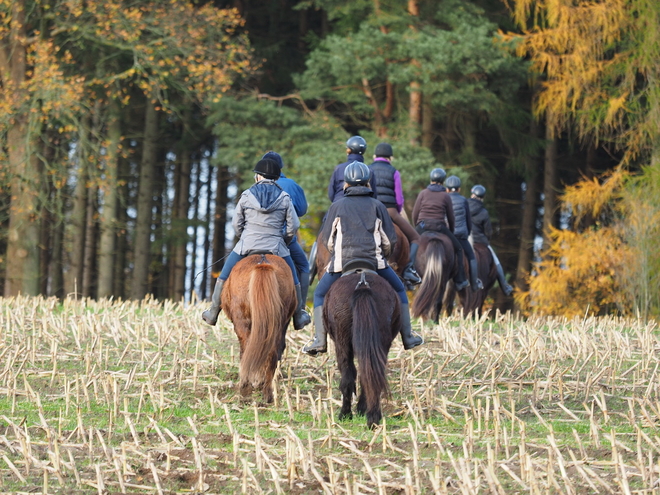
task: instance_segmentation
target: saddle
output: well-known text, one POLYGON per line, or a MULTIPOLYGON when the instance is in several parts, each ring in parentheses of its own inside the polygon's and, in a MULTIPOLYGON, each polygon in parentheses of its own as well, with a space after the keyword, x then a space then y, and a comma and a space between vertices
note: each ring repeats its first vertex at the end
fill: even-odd
POLYGON ((342 277, 355 273, 369 272, 377 275, 377 268, 372 261, 368 259, 356 258, 357 259, 350 260, 345 263, 342 268, 342 277))

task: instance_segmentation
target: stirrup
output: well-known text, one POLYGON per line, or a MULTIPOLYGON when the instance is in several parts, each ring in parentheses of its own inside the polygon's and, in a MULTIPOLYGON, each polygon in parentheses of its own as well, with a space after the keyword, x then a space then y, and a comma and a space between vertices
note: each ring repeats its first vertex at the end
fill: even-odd
POLYGON ((209 325, 214 326, 216 325, 219 315, 221 308, 219 308, 213 319, 213 313, 212 308, 209 308, 202 313, 202 317, 203 321, 209 325))
POLYGON ((299 313, 297 312, 293 315, 294 329, 299 331, 312 322, 311 317, 308 312, 303 309, 299 313))
POLYGON ((404 349, 407 350, 413 349, 413 348, 423 344, 424 342, 423 338, 415 333, 411 332, 411 334, 404 338, 402 338, 404 349))
POLYGON ((464 281, 460 283, 456 283, 455 281, 455 289, 456 291, 460 291, 466 288, 470 285, 468 280, 464 280, 464 281))
POLYGON ((406 268, 403 273, 403 278, 407 281, 414 285, 418 285, 421 284, 421 278, 413 267, 412 266, 407 268, 406 268))

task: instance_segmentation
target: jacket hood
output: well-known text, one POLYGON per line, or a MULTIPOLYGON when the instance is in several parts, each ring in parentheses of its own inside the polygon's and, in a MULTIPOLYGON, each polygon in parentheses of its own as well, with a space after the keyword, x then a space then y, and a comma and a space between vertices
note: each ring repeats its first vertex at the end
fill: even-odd
POLYGON ((428 189, 435 192, 440 192, 447 191, 445 187, 444 186, 440 184, 436 184, 432 183, 427 186, 427 190, 428 189))
POLYGON ((262 180, 249 188, 249 191, 253 199, 253 206, 263 211, 272 211, 279 205, 283 191, 280 186, 276 184, 274 180, 262 180))

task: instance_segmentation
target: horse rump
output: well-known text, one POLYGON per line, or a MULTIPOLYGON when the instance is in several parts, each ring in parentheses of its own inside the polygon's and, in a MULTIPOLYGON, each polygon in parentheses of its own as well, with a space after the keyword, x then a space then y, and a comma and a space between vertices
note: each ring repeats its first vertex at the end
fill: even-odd
POLYGON ((296 306, 296 296, 290 269, 282 258, 272 255, 253 255, 245 258, 235 265, 223 291, 223 308, 232 322, 239 341, 241 352, 239 371, 239 389, 242 395, 246 396, 255 388, 262 388, 264 402, 272 402, 272 381, 278 361, 284 349, 286 330, 296 306))

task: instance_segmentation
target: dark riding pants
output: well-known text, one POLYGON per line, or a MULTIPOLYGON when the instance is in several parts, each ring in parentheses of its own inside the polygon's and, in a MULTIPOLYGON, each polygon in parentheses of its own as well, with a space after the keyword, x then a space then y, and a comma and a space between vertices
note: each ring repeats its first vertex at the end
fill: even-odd
MULTIPOLYGON (((343 273, 326 272, 319 282, 314 293, 314 306, 315 308, 323 305, 325 296, 334 282, 340 278, 343 273)), ((376 271, 378 275, 385 279, 392 287, 394 289, 402 304, 408 304, 408 300, 405 288, 400 279, 391 267, 387 266, 385 269, 380 269, 376 271)))
MULTIPOLYGON (((232 269, 238 262, 248 255, 241 255, 233 251, 232 251, 225 261, 224 265, 220 274, 218 278, 223 281, 225 281, 228 279, 232 269)), ((299 280, 296 268, 292 259, 291 256, 286 256, 282 258, 287 264, 290 268, 292 272, 294 281, 294 285, 299 285, 299 280)))

